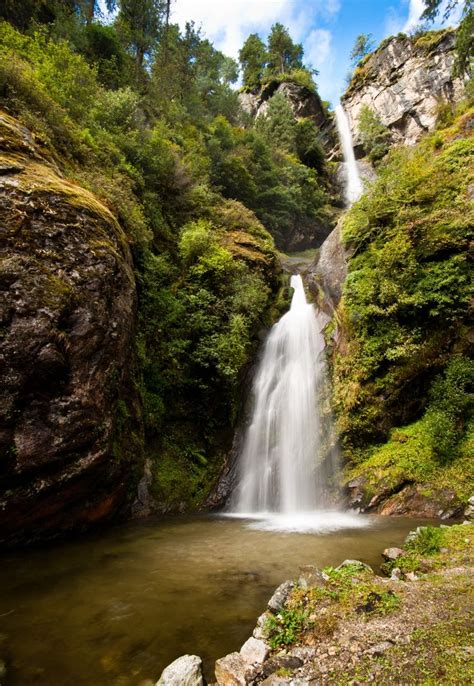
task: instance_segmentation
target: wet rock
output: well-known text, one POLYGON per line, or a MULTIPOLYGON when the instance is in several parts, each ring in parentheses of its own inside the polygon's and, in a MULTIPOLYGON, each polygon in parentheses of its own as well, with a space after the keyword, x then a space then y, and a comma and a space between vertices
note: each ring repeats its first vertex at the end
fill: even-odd
POLYGON ((0 220, 3 254, 0 276, 0 423, 1 484, 0 493, 0 543, 15 544, 85 528, 120 513, 127 505, 134 469, 140 467, 140 407, 134 375, 134 341, 136 313, 136 290, 130 250, 122 228, 108 209, 89 192, 63 178, 55 162, 49 158, 20 123, 0 111, 0 146, 4 153, 4 170, 0 177, 0 220))
POLYGON ((392 495, 387 494, 388 497, 379 501, 376 511, 385 516, 402 515, 415 516, 425 518, 445 518, 449 519, 457 516, 460 506, 456 493, 450 489, 434 489, 431 495, 425 495, 421 486, 414 484, 409 484, 396 493, 392 495))
POLYGON ((243 645, 240 650, 240 654, 246 663, 250 665, 255 664, 260 664, 264 662, 268 656, 270 649, 268 645, 263 640, 250 637, 243 645))
POLYGON ((7 673, 7 669, 6 664, 4 660, 0 659, 0 686, 4 683, 3 679, 6 679, 7 673))
POLYGON ((215 675, 218 686, 246 686, 247 682, 247 675, 249 672, 249 667, 243 658, 240 653, 234 652, 216 661, 215 666, 215 675))
POLYGON ((404 551, 402 549, 395 547, 390 547, 392 548, 388 548, 383 551, 382 556, 388 561, 394 561, 398 559, 400 557, 404 555, 404 551))
POLYGON ((300 568, 300 574, 298 580, 298 585, 303 588, 306 589, 321 587, 326 586, 326 581, 323 574, 320 570, 313 566, 308 565, 300 568))
POLYGON ((294 583, 291 581, 285 581, 277 588, 273 595, 268 602, 268 609, 274 613, 278 613, 285 605, 294 587, 294 583))
MULTIPOLYGON (((321 298, 321 293, 325 294, 323 306, 331 312, 335 310, 341 298, 342 292, 342 286, 347 275, 347 251, 342 242, 342 225, 341 219, 323 243, 316 261, 309 269, 307 275, 312 291, 321 298)), ((357 489, 353 491, 351 501, 351 506, 357 505, 362 500, 357 489)), ((354 483, 354 490, 358 485, 354 483)))
POLYGON ((202 674, 202 661, 200 657, 195 655, 183 655, 168 665, 162 673, 160 678, 155 686, 204 686, 204 682, 202 674))

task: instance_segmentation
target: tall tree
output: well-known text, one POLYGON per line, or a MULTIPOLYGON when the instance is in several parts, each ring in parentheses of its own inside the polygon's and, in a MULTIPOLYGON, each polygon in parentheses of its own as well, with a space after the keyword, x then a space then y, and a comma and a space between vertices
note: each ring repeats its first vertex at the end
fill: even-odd
POLYGON ((359 61, 374 50, 375 45, 372 34, 359 34, 356 39, 350 55, 351 62, 354 68, 359 62, 359 61))
POLYGON ((303 68, 303 48, 301 44, 294 43, 287 29, 280 23, 275 23, 272 27, 268 39, 268 61, 267 66, 269 74, 282 74, 290 71, 294 69, 299 69, 303 68))
POLYGON ((149 55, 159 35, 160 29, 163 23, 163 19, 166 14, 166 0, 120 0, 120 8, 118 18, 118 24, 125 41, 133 54, 138 68, 142 67, 145 57, 149 55))
POLYGON ((239 59, 242 71, 243 79, 243 85, 251 90, 257 90, 260 86, 267 58, 267 52, 265 44, 256 33, 249 35, 243 46, 239 52, 239 59))

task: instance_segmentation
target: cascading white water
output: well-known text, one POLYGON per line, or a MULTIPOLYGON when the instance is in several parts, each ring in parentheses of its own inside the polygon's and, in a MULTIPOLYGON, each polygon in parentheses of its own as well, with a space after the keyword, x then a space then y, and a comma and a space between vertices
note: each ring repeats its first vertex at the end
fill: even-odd
MULTIPOLYGON (((332 423, 326 416, 323 422, 320 410, 325 373, 323 351, 325 343, 322 330, 326 320, 306 300, 302 279, 298 274, 290 278, 294 292, 290 309, 272 329, 266 342, 263 354, 253 386, 254 406, 252 417, 237 464, 237 485, 232 496, 227 515, 256 519, 257 523, 249 526, 260 529, 305 532, 320 532, 338 529, 369 526, 368 520, 346 512, 323 511, 325 486, 337 469, 337 458, 333 449, 332 423)), ((336 109, 336 119, 342 146, 347 174, 346 197, 349 206, 359 198, 363 190, 355 159, 348 122, 343 108, 339 105, 336 109)))
POLYGON ((317 390, 322 378, 323 364, 321 357, 324 341, 313 306, 307 303, 301 276, 291 276, 291 285, 294 291, 290 309, 271 330, 255 380, 253 389, 255 404, 251 423, 248 428, 238 466, 238 485, 233 498, 233 511, 243 513, 276 512, 287 514, 312 511, 320 506, 321 487, 315 473, 318 443, 320 434, 320 419, 317 400, 317 390))
POLYGON ((338 105, 335 109, 336 121, 338 131, 343 150, 346 175, 346 189, 345 187, 346 200, 349 205, 358 200, 363 191, 363 187, 358 170, 353 148, 351 133, 347 117, 342 105, 338 105))

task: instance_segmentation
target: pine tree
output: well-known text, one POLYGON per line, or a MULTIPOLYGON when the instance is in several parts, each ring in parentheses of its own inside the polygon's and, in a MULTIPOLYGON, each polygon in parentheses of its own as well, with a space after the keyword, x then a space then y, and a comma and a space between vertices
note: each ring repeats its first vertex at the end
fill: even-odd
POLYGON ((271 27, 271 31, 268 40, 268 57, 267 70, 270 75, 283 74, 295 69, 303 69, 303 48, 301 44, 295 44, 291 38, 287 29, 280 23, 276 23, 271 27))
POLYGON ((266 46, 257 34, 255 33, 249 35, 242 48, 239 52, 239 59, 243 76, 243 85, 250 90, 257 90, 260 86, 267 58, 266 46))

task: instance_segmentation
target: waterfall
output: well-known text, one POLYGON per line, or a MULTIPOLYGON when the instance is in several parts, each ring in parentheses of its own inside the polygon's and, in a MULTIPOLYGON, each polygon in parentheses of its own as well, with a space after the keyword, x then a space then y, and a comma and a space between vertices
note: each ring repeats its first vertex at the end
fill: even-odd
POLYGON ((254 407, 251 423, 247 430, 238 465, 238 485, 232 500, 232 510, 243 513, 276 512, 290 514, 312 511, 321 506, 322 486, 316 475, 316 464, 321 431, 321 424, 318 406, 318 388, 322 383, 324 362, 322 356, 324 340, 321 330, 324 323, 306 299, 301 276, 295 275, 290 278, 294 291, 290 309, 272 329, 268 337, 253 387, 254 407))
POLYGON ((338 131, 343 151, 346 175, 346 200, 349 205, 358 200, 362 193, 363 189, 362 183, 360 178, 354 153, 350 129, 347 117, 342 105, 338 105, 335 109, 336 121, 338 131))

